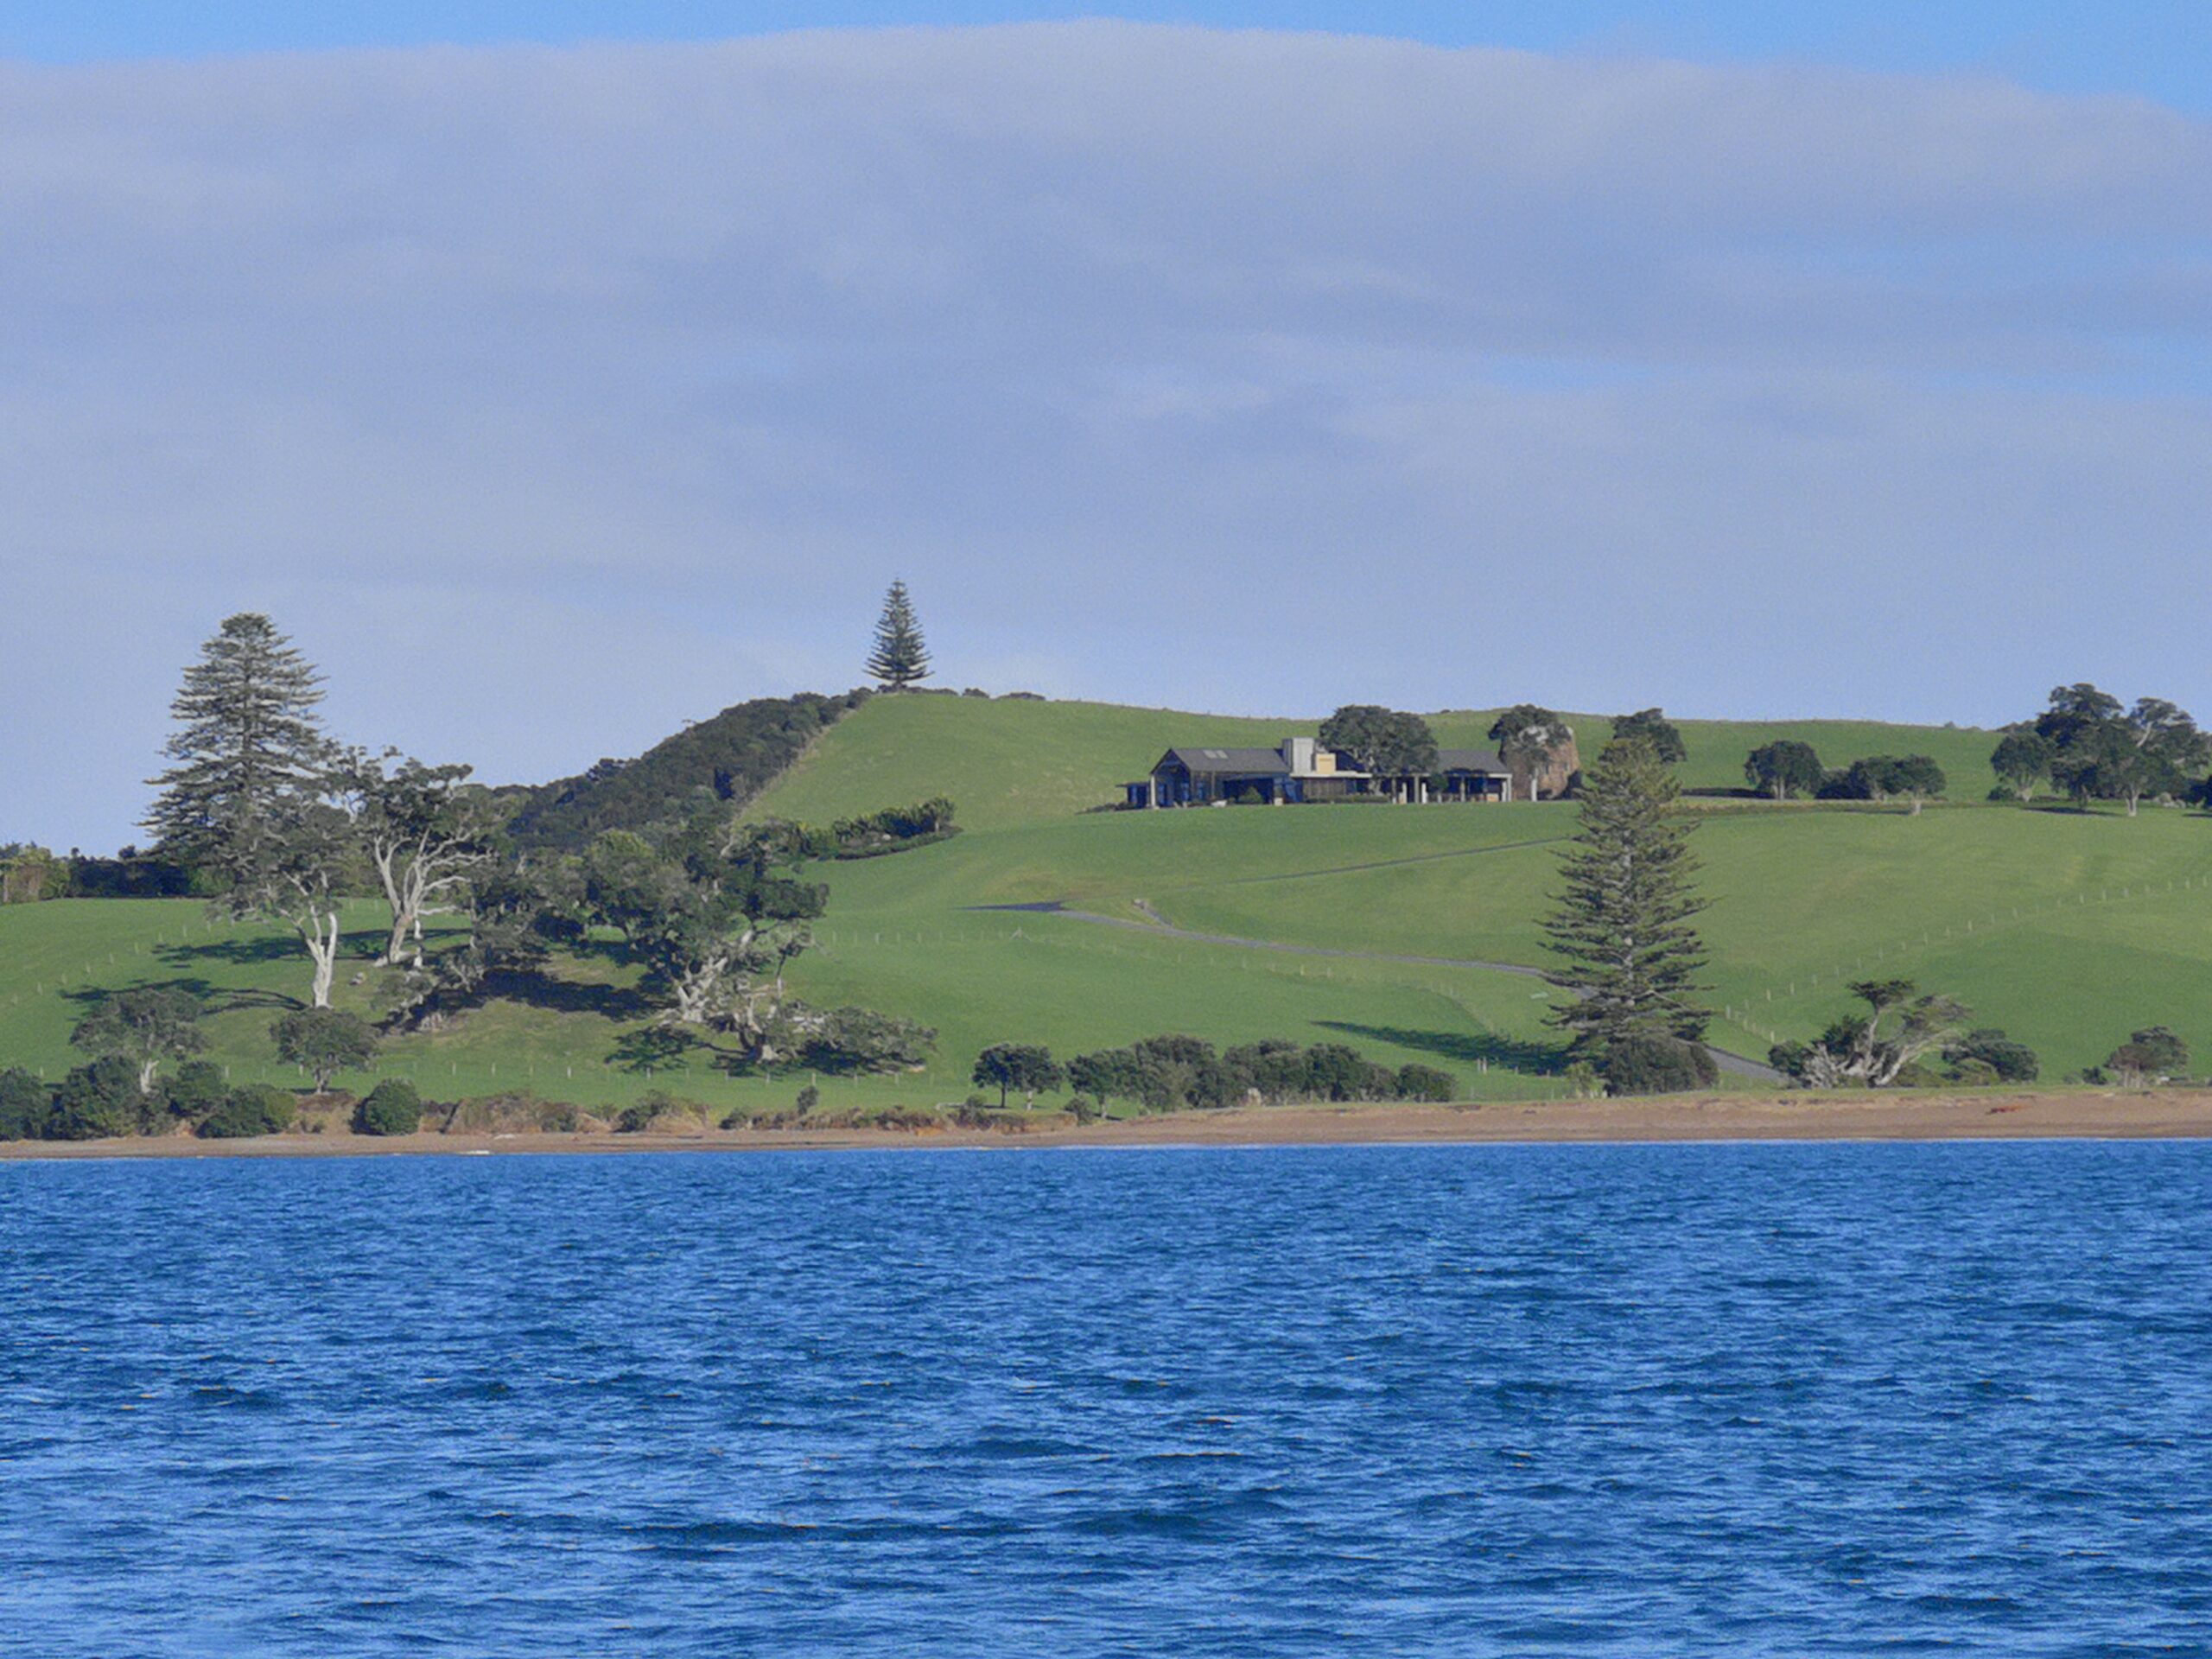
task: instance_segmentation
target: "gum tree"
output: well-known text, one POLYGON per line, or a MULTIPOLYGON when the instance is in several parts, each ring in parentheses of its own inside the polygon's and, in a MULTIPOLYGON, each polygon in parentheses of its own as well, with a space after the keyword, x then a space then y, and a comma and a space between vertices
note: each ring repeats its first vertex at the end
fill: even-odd
POLYGON ((493 868, 498 810, 486 792, 467 784, 473 769, 466 765, 430 766, 388 750, 378 758, 354 749, 343 757, 345 791, 359 803, 357 826, 362 848, 375 872, 391 918, 382 963, 397 965, 411 950, 419 964, 424 918, 461 910, 471 881, 493 868))

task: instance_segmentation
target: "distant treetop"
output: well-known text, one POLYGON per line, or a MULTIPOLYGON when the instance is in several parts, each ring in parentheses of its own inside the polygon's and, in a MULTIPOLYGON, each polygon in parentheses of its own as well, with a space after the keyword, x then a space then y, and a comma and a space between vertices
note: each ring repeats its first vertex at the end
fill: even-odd
POLYGON ((1662 709, 1655 707, 1616 717, 1612 726, 1614 740, 1643 741, 1662 764, 1675 764, 1687 759, 1687 747, 1677 727, 1666 717, 1662 709))
POLYGON ((902 580, 894 580, 887 594, 883 610, 875 629, 874 645, 866 663, 867 672, 891 690, 904 690, 929 677, 930 656, 910 597, 902 580))

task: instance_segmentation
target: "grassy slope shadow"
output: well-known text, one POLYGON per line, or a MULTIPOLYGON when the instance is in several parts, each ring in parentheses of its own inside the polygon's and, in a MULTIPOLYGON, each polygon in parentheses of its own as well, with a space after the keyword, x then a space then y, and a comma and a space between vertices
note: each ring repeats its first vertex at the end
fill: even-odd
POLYGON ((1470 1065, 1484 1063, 1529 1073, 1556 1074, 1565 1067, 1564 1046, 1508 1038, 1493 1033, 1446 1033, 1335 1020, 1315 1021, 1325 1028, 1470 1065))

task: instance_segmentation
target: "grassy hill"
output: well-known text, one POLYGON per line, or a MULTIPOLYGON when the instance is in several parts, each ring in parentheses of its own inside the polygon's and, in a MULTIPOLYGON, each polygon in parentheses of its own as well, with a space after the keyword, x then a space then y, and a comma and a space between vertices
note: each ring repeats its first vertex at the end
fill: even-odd
MULTIPOLYGON (((959 1098, 976 1050, 996 1040, 1042 1040, 1062 1054, 1175 1029, 1230 1043, 1268 1036, 1351 1041, 1379 1060, 1444 1064, 1471 1097, 1503 1103, 1559 1091, 1537 1069, 1551 992, 1528 976, 1408 957, 1535 966, 1560 842, 1575 830, 1572 804, 1234 809, 1163 813, 1087 813, 1174 741, 1270 742, 1310 721, 1227 720, 1091 704, 902 696, 872 700, 831 727, 753 810, 818 821, 943 792, 957 801, 966 834, 896 856, 828 867, 833 896, 820 950, 795 965, 796 988, 816 1003, 860 1002, 939 1028, 937 1058, 922 1075, 823 1082, 825 1103, 923 1104, 959 1098), (1128 925, 1000 907, 1057 903, 1128 925), (1171 927, 1293 948, 1261 950, 1176 935, 1171 927)), ((1714 1039, 1758 1054, 1773 1035, 1809 1037, 1845 1006, 1844 979, 1879 970, 1955 994, 2037 1049, 2051 1077, 2095 1062, 2138 1024, 2168 1023, 2212 1059, 2212 823, 2195 813, 2147 810, 2141 817, 1974 804, 1905 813, 1713 801, 1699 835, 1713 1001, 1731 1011, 1714 1039)), ((295 947, 263 930, 210 928, 198 906, 183 901, 71 901, 0 910, 0 1055, 59 1072, 87 990, 137 983, 187 982, 215 1000, 216 1054, 245 1075, 277 1076, 265 1027, 306 978, 295 947)), ((609 1059, 642 1017, 625 969, 580 957, 515 1000, 389 1045, 384 1065, 448 1099, 522 1087, 586 1104, 613 1103, 663 1084, 715 1104, 785 1102, 799 1081, 625 1071, 609 1059)), ((1753 743, 1800 736, 1835 764, 1870 753, 1930 753, 1974 802, 1987 790, 1989 733, 1836 723, 1685 723, 1690 783, 1726 788, 1753 743)), ((1446 742, 1478 742, 1489 716, 1471 712, 1434 721, 1446 742)), ((375 938, 375 911, 358 918, 364 953, 375 938)), ((1578 730, 1593 750, 1605 723, 1583 718, 1578 730)), ((368 996, 344 974, 340 1000, 368 996)))
MULTIPOLYGON (((823 734, 794 767, 753 801, 754 813, 820 822, 941 794, 957 803, 962 823, 980 830, 1053 821, 1122 798, 1121 785, 1140 777, 1172 745, 1272 746, 1295 732, 1313 733, 1322 716, 1255 719, 1087 703, 906 696, 877 698, 823 734)), ((1745 758, 1751 748, 1781 738, 1810 742, 1831 766, 1872 754, 1927 753, 1945 769, 1954 800, 1979 801, 1995 784, 1987 762, 1996 734, 1970 728, 1831 721, 1749 722, 1679 721, 1688 754, 1678 773, 1690 790, 1741 789, 1745 758)), ((1497 711, 1449 711, 1427 717, 1441 747, 1482 747, 1497 711)), ((1610 736, 1611 721, 1600 715, 1571 715, 1582 753, 1592 756, 1610 736)))

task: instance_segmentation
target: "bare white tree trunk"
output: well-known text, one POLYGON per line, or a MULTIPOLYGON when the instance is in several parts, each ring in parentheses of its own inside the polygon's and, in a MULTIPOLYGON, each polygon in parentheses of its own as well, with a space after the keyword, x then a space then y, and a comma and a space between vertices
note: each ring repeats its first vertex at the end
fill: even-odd
POLYGON ((300 921, 299 930, 314 963, 312 1006, 317 1009, 329 1007, 340 941, 340 918, 335 904, 327 907, 310 905, 300 921))
POLYGON ((372 841, 372 859, 391 918, 387 944, 380 962, 396 966, 408 957, 410 941, 416 948, 412 954, 419 962, 424 918, 452 912, 457 906, 441 900, 463 884, 469 872, 485 861, 480 848, 460 837, 438 837, 427 833, 410 839, 378 837, 372 841))

